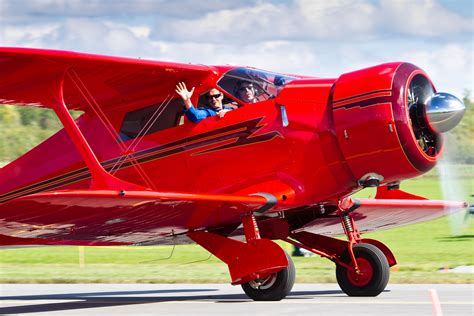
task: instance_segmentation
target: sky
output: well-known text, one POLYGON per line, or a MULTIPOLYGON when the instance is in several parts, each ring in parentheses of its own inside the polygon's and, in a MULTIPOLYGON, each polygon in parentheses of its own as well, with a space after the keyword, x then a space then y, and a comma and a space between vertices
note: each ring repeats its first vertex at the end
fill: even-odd
POLYGON ((307 0, 268 1, 260 0, 173 0, 0 0, 0 46, 47 48, 110 55, 189 63, 220 65, 226 64, 250 66, 283 73, 335 78, 344 73, 387 62, 404 61, 413 63, 427 72, 438 90, 462 97, 467 89, 474 93, 474 48, 474 0, 307 0))

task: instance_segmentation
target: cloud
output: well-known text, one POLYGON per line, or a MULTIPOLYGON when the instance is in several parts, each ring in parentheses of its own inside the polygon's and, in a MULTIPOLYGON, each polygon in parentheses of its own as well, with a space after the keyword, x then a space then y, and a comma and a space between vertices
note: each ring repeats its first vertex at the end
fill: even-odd
POLYGON ((317 55, 313 54, 312 48, 305 43, 297 44, 285 41, 275 41, 273 42, 264 42, 257 45, 251 44, 239 46, 228 44, 222 44, 218 45, 210 44, 203 44, 188 42, 184 43, 170 42, 161 42, 162 48, 159 55, 161 59, 185 62, 190 61, 197 63, 213 65, 223 65, 250 66, 263 69, 281 72, 308 73, 307 65, 315 65, 317 59, 317 55))
POLYGON ((197 16, 184 19, 164 20, 157 20, 151 37, 156 39, 160 38, 172 41, 187 41, 217 43, 227 40, 240 42, 250 40, 264 40, 270 37, 275 37, 280 38, 284 36, 285 30, 280 25, 286 18, 282 20, 283 16, 282 11, 284 7, 268 3, 264 3, 254 6, 243 7, 233 10, 223 10, 216 12, 210 12, 203 16, 197 16), (274 28, 278 28, 279 32, 275 31, 269 32, 274 28))
POLYGON ((204 1, 200 0, 182 0, 178 1, 160 0, 134 0, 132 1, 124 0, 19 0, 2 0, 2 4, 0 13, 3 13, 5 18, 17 16, 31 16, 54 17, 60 15, 64 17, 106 17, 115 16, 119 17, 136 15, 147 16, 152 15, 182 17, 192 17, 199 16, 208 12, 233 9, 245 5, 251 5, 255 3, 255 0, 237 0, 231 1, 209 0, 204 1))
POLYGON ((231 40, 238 43, 243 43, 274 40, 299 40, 354 41, 378 39, 384 38, 388 35, 397 36, 440 38, 446 36, 472 36, 472 19, 460 15, 451 11, 431 0, 417 1, 392 1, 382 0, 378 2, 362 0, 356 2, 347 0, 335 0, 326 2, 309 0, 296 0, 284 2, 272 2, 264 1, 230 10, 226 9, 208 13, 202 16, 198 15, 183 18, 163 19, 157 19, 151 37, 155 39, 162 39, 180 41, 190 41, 215 43, 231 40))
POLYGON ((97 18, 138 25, 146 25, 152 28, 150 36, 154 40, 181 41, 190 41, 212 43, 231 40, 240 43, 246 43, 260 41, 293 40, 357 41, 379 39, 389 36, 399 36, 441 38, 445 36, 461 36, 472 39, 473 31, 472 17, 467 17, 450 10, 433 0, 412 1, 404 0, 391 1, 387 0, 360 0, 356 1, 346 0, 319 1, 309 0, 268 1, 256 0, 225 1, 211 0, 204 1, 192 0, 173 1, 159 0, 88 0, 3 0, 0 13, 3 23, 16 23, 20 25, 35 23, 49 23, 72 18, 97 18))
POLYGON ((449 43, 432 50, 418 50, 408 51, 400 57, 417 65, 428 73, 438 91, 447 92, 454 94, 459 97, 462 97, 466 88, 474 93, 474 65, 473 60, 472 47, 459 45, 458 44, 449 43))
POLYGON ((36 47, 45 47, 48 45, 46 40, 52 37, 58 27, 58 23, 47 23, 38 25, 34 24, 28 24, 21 26, 11 25, 7 25, 2 28, 1 32, 2 36, 0 37, 1 41, 1 46, 13 46, 36 47))
POLYGON ((458 14, 448 10, 433 0, 413 1, 406 0, 392 1, 382 0, 380 5, 381 19, 385 24, 385 29, 389 32, 399 34, 432 37, 438 37, 456 34, 470 34, 472 37, 473 29, 473 22, 471 18, 467 18, 458 14))
POLYGON ((125 25, 92 19, 75 18, 71 18, 61 22, 34 25, 9 25, 4 28, 1 45, 4 46, 14 46, 44 48, 67 50, 73 50, 93 53, 136 57, 151 53, 157 48, 149 40, 146 35, 148 31, 141 28, 131 27, 125 25))
POLYGON ((299 19, 301 25, 313 38, 322 39, 340 39, 347 38, 356 39, 369 36, 376 30, 377 17, 377 7, 366 1, 361 1, 337 0, 325 2, 322 1, 296 0, 297 12, 304 19, 299 19))

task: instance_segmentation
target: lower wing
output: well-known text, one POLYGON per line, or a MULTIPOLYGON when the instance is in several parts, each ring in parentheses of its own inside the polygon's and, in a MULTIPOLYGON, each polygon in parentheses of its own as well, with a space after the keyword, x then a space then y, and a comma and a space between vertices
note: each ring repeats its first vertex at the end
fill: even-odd
MULTIPOLYGON (((347 204, 343 207, 350 211, 353 218, 357 225, 359 232, 366 232, 392 228, 431 220, 457 211, 467 207, 467 203, 463 202, 436 200, 431 200, 399 190, 389 190, 385 187, 379 187, 378 191, 375 199, 362 198, 356 199, 347 198, 343 203, 347 204)), ((324 235, 339 235, 344 233, 339 216, 334 216, 316 219, 302 227, 302 230, 324 235)))
POLYGON ((218 228, 236 222, 244 212, 263 212, 277 202, 271 195, 259 194, 243 196, 216 194, 194 194, 148 191, 79 190, 63 190, 65 191, 45 192, 21 197, 0 205, 0 245, 21 244, 22 240, 26 244, 134 244, 181 234, 193 229, 218 228))

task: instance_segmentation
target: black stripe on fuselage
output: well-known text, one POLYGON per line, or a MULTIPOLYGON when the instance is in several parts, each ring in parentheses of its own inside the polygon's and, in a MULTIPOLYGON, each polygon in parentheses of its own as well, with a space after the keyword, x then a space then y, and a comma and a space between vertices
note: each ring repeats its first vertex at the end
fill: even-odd
POLYGON ((354 102, 339 106, 334 108, 334 110, 344 109, 348 109, 356 107, 364 107, 371 106, 382 103, 392 103, 394 97, 390 96, 383 96, 381 97, 377 97, 354 102))
POLYGON ((369 97, 366 99, 370 98, 370 95, 381 93, 392 92, 392 90, 390 89, 384 89, 380 90, 377 90, 369 92, 356 95, 349 97, 344 98, 333 101, 333 105, 338 107, 338 103, 344 102, 349 100, 358 98, 363 97, 369 97))
MULTIPOLYGON (((264 117, 254 119, 185 138, 163 145, 152 147, 133 154, 133 158, 140 163, 144 163, 192 150, 199 148, 204 149, 193 154, 201 154, 270 140, 282 134, 273 131, 259 135, 254 135, 264 126, 258 126, 264 117), (224 142, 225 144, 215 147, 209 146, 224 142), (226 142, 235 138, 235 142, 229 144, 226 142)), ((0 195, 0 204, 18 197, 50 190, 90 178, 91 176, 89 169, 86 167, 52 178, 28 185, 28 186, 0 195)), ((123 156, 102 162, 101 164, 107 171, 123 169, 130 167, 133 163, 132 157, 124 159, 123 156), (116 163, 122 160, 118 167, 114 167, 116 163)))

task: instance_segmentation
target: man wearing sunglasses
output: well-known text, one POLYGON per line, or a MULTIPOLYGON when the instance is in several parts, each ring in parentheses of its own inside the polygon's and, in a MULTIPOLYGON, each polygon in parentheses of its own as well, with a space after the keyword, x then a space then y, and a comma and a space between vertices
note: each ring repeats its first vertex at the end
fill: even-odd
POLYGON ((235 87, 235 96, 237 97, 245 103, 255 103, 259 100, 257 100, 256 91, 252 82, 248 81, 247 81, 242 80, 238 81, 235 87))
POLYGON ((184 102, 186 108, 185 113, 189 120, 196 123, 207 117, 218 115, 220 118, 224 117, 225 113, 233 109, 232 108, 228 108, 222 104, 223 98, 223 94, 218 90, 214 88, 209 91, 206 95, 207 101, 207 108, 195 108, 191 101, 191 97, 194 91, 194 86, 189 92, 184 82, 181 82, 176 85, 176 93, 181 96, 184 102))

